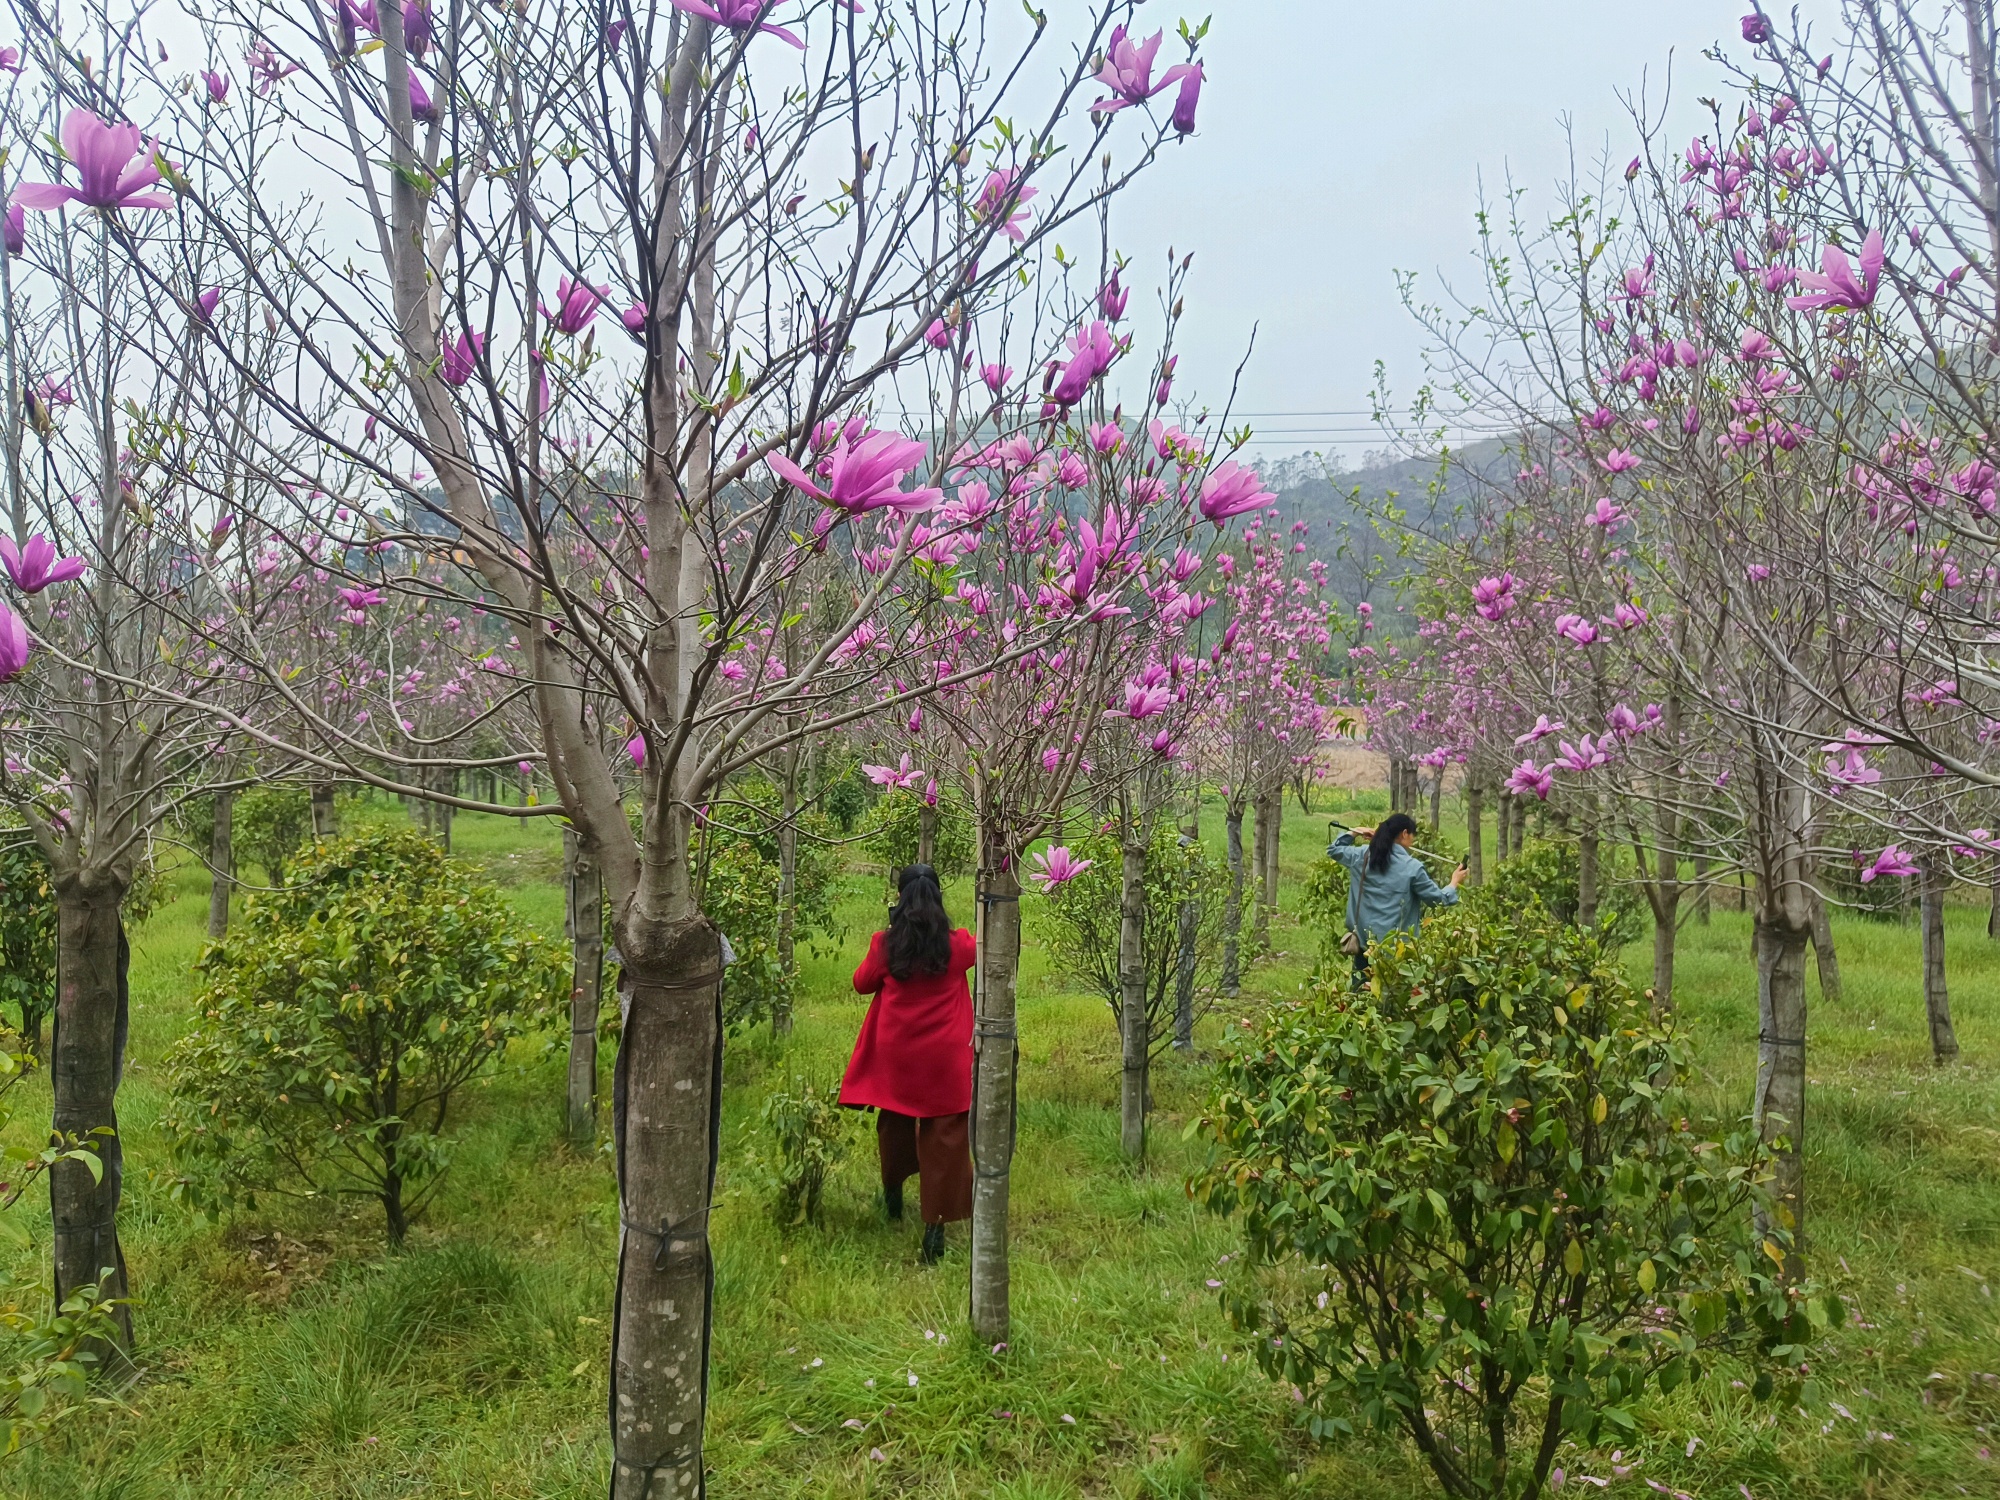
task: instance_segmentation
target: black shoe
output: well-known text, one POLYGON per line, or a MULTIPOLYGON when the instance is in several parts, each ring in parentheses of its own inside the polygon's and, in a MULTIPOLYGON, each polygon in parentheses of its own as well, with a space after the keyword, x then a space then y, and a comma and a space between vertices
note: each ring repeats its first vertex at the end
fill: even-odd
POLYGON ((943 1223, 926 1224, 922 1242, 921 1256, 924 1264, 934 1265, 942 1259, 945 1248, 945 1232, 943 1223))
POLYGON ((884 1185, 883 1198, 886 1216, 889 1221, 901 1221, 904 1215, 904 1198, 903 1185, 899 1183, 892 1186, 884 1185))

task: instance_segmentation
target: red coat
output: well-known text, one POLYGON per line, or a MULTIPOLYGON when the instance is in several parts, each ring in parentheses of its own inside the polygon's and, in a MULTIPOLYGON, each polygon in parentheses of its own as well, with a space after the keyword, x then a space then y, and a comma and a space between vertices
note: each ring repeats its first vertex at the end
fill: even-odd
POLYGON ((976 946, 972 933, 960 928, 952 934, 950 959, 945 973, 899 980, 888 973, 885 933, 877 932, 852 981, 857 992, 875 994, 864 1020, 840 1092, 841 1105, 872 1106, 923 1119, 970 1111, 972 1093, 972 1045, 974 1013, 966 975, 975 962, 976 946))

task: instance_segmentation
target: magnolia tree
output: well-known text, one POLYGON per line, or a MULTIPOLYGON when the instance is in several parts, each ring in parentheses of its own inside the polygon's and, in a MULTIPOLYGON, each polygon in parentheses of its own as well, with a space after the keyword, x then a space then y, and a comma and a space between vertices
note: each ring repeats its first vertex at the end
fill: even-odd
MULTIPOLYGON (((989 20, 984 8, 923 5, 894 22, 851 5, 679 0, 580 12, 561 0, 534 0, 500 15, 420 2, 289 12, 229 4, 194 18, 212 50, 202 81, 104 74, 85 65, 83 34, 35 15, 61 87, 100 114, 158 128, 184 240, 229 257, 213 280, 270 305, 289 360, 256 390, 242 442, 276 479, 251 518, 275 532, 336 536, 346 585, 368 592, 409 586, 357 561, 356 544, 437 549, 509 637, 495 657, 533 705, 536 762, 606 886, 625 983, 614 1109, 621 1206, 619 1290, 613 1340, 614 1493, 641 1497, 699 1490, 712 1270, 708 1239, 719 1093, 719 939, 696 903, 689 843, 699 809, 730 776, 871 709, 860 691, 893 675, 940 690, 927 595, 905 598, 925 513, 967 435, 993 425, 996 405, 1054 422, 1105 372, 1119 352, 1102 321, 1075 321, 1052 237, 1110 198, 1194 120, 1203 77, 1189 30, 1173 67, 1124 26, 1130 0, 1108 0, 1068 22, 989 20), (826 630, 775 651, 810 581, 848 604, 826 630), (896 409, 917 413, 915 437, 886 424, 896 409)), ((302 711, 302 748, 344 775, 467 807, 434 778, 472 758, 302 711)), ((230 646, 270 684, 275 673, 239 634, 230 646)), ((1012 814, 990 821, 994 849, 1016 837, 1012 814)))

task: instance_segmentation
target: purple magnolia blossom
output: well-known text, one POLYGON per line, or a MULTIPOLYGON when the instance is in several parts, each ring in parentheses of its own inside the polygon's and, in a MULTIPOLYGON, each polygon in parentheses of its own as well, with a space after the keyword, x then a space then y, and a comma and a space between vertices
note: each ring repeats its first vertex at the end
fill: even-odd
POLYGON ((1559 741, 1560 755, 1554 764, 1576 773, 1585 773, 1608 764, 1610 757, 1605 748, 1606 738, 1601 738, 1595 742, 1586 734, 1573 747, 1568 741, 1559 741))
POLYGON ((1505 789, 1515 796, 1532 795, 1543 801, 1547 800, 1553 785, 1551 770, 1537 767, 1531 759, 1524 759, 1509 775, 1505 783, 1505 789))
POLYGON ((1013 377, 1014 372, 1012 367, 999 363, 989 363, 982 366, 980 374, 982 380, 993 394, 998 395, 1002 393, 1013 377))
POLYGON ((566 276, 560 276, 554 308, 543 305, 540 310, 557 332, 572 336, 582 333, 595 318, 599 307, 611 290, 608 286, 594 287, 566 276))
POLYGON ((1584 616, 1577 614, 1563 614, 1556 619, 1554 628, 1557 635, 1569 639, 1579 648, 1590 645, 1598 639, 1599 633, 1595 625, 1584 616))
POLYGON ((1165 710, 1173 702, 1173 691, 1165 684, 1149 684, 1143 681, 1131 681, 1123 686, 1124 704, 1107 711, 1111 716, 1128 718, 1137 721, 1151 717, 1165 710))
POLYGON ((4 249, 7 256, 20 256, 25 248, 25 207, 17 202, 7 206, 4 218, 4 249))
POLYGON ((1626 472, 1636 468, 1641 464, 1637 455, 1627 450, 1612 448, 1600 462, 1603 467, 1612 474, 1626 472))
POLYGON ((1045 895, 1079 876, 1094 864, 1092 860, 1076 858, 1066 846, 1056 845, 1038 853, 1030 859, 1031 878, 1039 883, 1045 895))
POLYGON ((157 144, 145 142, 137 126, 103 121, 87 109, 77 108, 67 113, 60 132, 64 153, 78 170, 82 185, 76 188, 50 183, 25 183, 18 188, 13 202, 38 210, 54 210, 72 202, 105 210, 132 208, 168 209, 173 201, 169 194, 144 191, 162 180, 156 160, 157 144))
POLYGON ((1741 35, 1745 41, 1754 45, 1759 45, 1769 41, 1773 33, 1772 25, 1769 19, 1760 13, 1754 12, 1741 17, 1741 35))
POLYGON ((644 733, 634 736, 626 743, 625 750, 634 769, 642 769, 645 763, 647 748, 644 733))
POLYGON ((1515 738, 1514 743, 1516 747, 1537 743, 1542 739, 1558 733, 1565 727, 1564 720, 1551 720, 1545 712, 1538 716, 1537 724, 1523 734, 1515 738))
POLYGON ((1739 356, 1744 362, 1757 363, 1775 359, 1778 351, 1774 342, 1763 332, 1753 329, 1746 329, 1739 338, 1739 356))
POLYGON ((1163 362, 1154 397, 1155 405, 1164 407, 1170 399, 1174 377, 1178 360, 1177 356, 1170 356, 1163 362))
POLYGON ((212 287, 201 292, 195 299, 194 314, 197 321, 204 325, 212 323, 213 315, 222 295, 222 288, 212 287))
POLYGON ((921 770, 913 767, 910 755, 906 752, 901 756, 899 766, 893 767, 863 764, 860 768, 870 781, 879 786, 895 789, 911 789, 925 775, 921 770))
POLYGON ((1263 488, 1261 478, 1255 471, 1230 460, 1219 465, 1205 480, 1198 504, 1201 514, 1220 528, 1232 516, 1255 510, 1275 499, 1274 495, 1263 488))
POLYGON ((1473 586, 1474 611, 1487 621, 1497 622, 1506 616, 1512 608, 1516 579, 1509 571, 1498 576, 1482 578, 1473 586))
POLYGON ((1203 65, 1197 64, 1189 68, 1182 78, 1171 120, 1173 127, 1179 135, 1186 136, 1194 132, 1199 101, 1205 75, 1203 65))
POLYGON ((1133 42, 1122 25, 1112 31, 1098 79, 1110 92, 1111 97, 1097 101, 1090 107, 1093 113, 1108 114, 1145 102, 1181 79, 1191 71, 1190 65, 1183 64, 1170 68, 1156 81, 1152 77, 1153 64, 1164 35, 1162 31, 1143 42, 1133 42))
POLYGON ((925 342, 932 348, 940 350, 948 350, 953 340, 953 330, 940 318, 932 322, 924 336, 925 342))
POLYGON ((1092 382, 1108 370, 1116 357, 1117 345, 1104 321, 1096 321, 1072 336, 1069 343, 1072 353, 1048 398, 1058 406, 1069 407, 1081 400, 1092 382))
POLYGON ((416 71, 412 69, 408 74, 408 94, 411 113, 414 119, 428 123, 436 123, 439 118, 439 109, 416 71))
POLYGON ((1122 318, 1128 304, 1130 294, 1128 289, 1123 288, 1119 273, 1115 271, 1109 281, 1099 290, 1098 303, 1100 313, 1108 322, 1117 322, 1122 318))
POLYGON ((227 75, 215 70, 206 70, 201 74, 210 103, 220 105, 226 102, 230 91, 231 82, 227 75))
POLYGON ((974 217, 981 220, 997 221, 1002 233, 1016 242, 1024 242, 1025 234, 1021 226, 1031 217, 1024 205, 1038 194, 1036 188, 1022 184, 1020 168, 997 169, 989 174, 972 209, 974 217))
POLYGON ((851 438, 844 431, 823 465, 828 475, 824 488, 783 453, 771 453, 765 461, 780 478, 807 494, 853 516, 884 507, 915 514, 932 508, 942 499, 942 491, 933 487, 902 491, 903 478, 924 460, 925 445, 884 430, 871 430, 851 438))
POLYGON ((1920 873, 1920 868, 1910 856, 1897 845, 1890 844, 1881 851, 1871 865, 1861 871, 1859 879, 1864 885, 1882 876, 1907 877, 1920 873))
POLYGON ((257 81, 257 93, 261 96, 268 94, 271 89, 285 78, 300 70, 300 64, 284 62, 269 43, 260 39, 252 45, 246 54, 246 62, 257 81))
POLYGON ((1822 251, 1822 273, 1799 272, 1797 280, 1806 291, 1786 298, 1788 307, 1816 311, 1828 309, 1863 310, 1871 306, 1878 290, 1884 257, 1883 240, 1879 229, 1873 229, 1865 237, 1859 253, 1858 264, 1851 264, 1843 251, 1830 243, 1822 251))
POLYGON ((1596 503, 1594 507, 1585 517, 1588 524, 1598 527, 1608 532, 1616 528, 1626 520, 1628 514, 1607 497, 1602 497, 1596 503))
POLYGON ((669 0, 674 8, 719 24, 729 29, 751 35, 762 33, 771 34, 802 51, 805 44, 794 32, 760 19, 770 7, 769 0, 686 0, 669 0))
POLYGON ((635 302, 620 314, 621 323, 628 333, 637 339, 643 341, 649 316, 649 310, 644 302, 635 302))
POLYGON ((49 586, 79 578, 87 565, 82 557, 58 557, 55 547, 42 534, 35 534, 19 549, 10 538, 0 537, 0 562, 16 587, 24 594, 34 594, 49 586))
POLYGON ((0 70, 12 74, 17 77, 23 72, 22 55, 20 49, 13 47, 0 48, 0 70))
POLYGON ((468 331, 461 334, 456 342, 443 345, 441 352, 440 374, 448 385, 461 388, 470 380, 483 354, 485 335, 468 331))
POLYGON ((22 619, 4 604, 0 604, 0 682, 10 681, 24 670, 31 652, 31 641, 22 619))

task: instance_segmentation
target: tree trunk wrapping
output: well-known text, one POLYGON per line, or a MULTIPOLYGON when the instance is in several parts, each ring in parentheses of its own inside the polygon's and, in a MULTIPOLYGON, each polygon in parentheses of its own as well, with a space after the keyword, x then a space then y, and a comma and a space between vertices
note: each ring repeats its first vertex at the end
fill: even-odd
POLYGON ((621 1218, 611 1371, 610 1413, 614 1439, 613 1500, 677 1500, 704 1494, 702 1444, 713 1297, 713 1266, 708 1225, 719 1139, 722 1055, 720 941, 714 926, 700 916, 654 923, 640 952, 621 922, 621 955, 625 963, 624 1024, 614 1074, 613 1119, 621 1218))
POLYGON ((1780 1222, 1793 1232, 1793 1245, 1784 1266, 1788 1279, 1797 1280, 1803 1273, 1805 1114, 1807 1014, 1804 957, 1810 927, 1759 912, 1754 931, 1759 993, 1759 1062, 1753 1109, 1761 1139, 1768 1143, 1785 1141, 1776 1156, 1773 1198, 1780 1222))
MULTIPOLYGON (((50 1051, 53 1132, 95 1146, 102 1169, 101 1180, 79 1161, 58 1161, 49 1171, 53 1242, 54 1301, 58 1304, 82 1286, 96 1284, 105 1298, 127 1297, 126 1267, 115 1225, 122 1192, 122 1145, 115 1106, 129 1022, 128 947, 119 912, 125 890, 119 882, 85 874, 57 882, 58 984, 50 1051)), ((130 1307, 116 1311, 119 1345, 128 1352, 133 1342, 130 1307)), ((103 1351, 107 1368, 117 1361, 114 1351, 103 1351)))
POLYGON ((1240 943, 1245 876, 1244 846, 1242 837, 1243 809, 1239 804, 1225 809, 1225 828, 1229 879, 1224 909, 1223 955, 1220 988, 1224 994, 1233 996, 1240 992, 1240 943))
POLYGON ((1923 991, 1934 1062, 1941 1066, 1954 1061, 1960 1053, 1952 1020, 1946 979, 1943 905, 1947 878, 1940 859, 1933 855, 1923 859, 1921 901, 1923 991))
POLYGON ((234 870, 233 847, 233 806, 236 792, 226 789, 215 792, 213 802, 214 814, 209 859, 212 875, 207 933, 211 939, 220 939, 227 935, 230 913, 230 899, 234 870))
POLYGON ((566 925, 571 939, 573 961, 566 1105, 567 1133, 572 1146, 584 1151, 595 1145, 597 1128, 597 1040, 604 964, 602 876, 598 866, 573 830, 565 835, 567 914, 566 925))
POLYGON ((1119 957, 1120 1001, 1119 1015, 1122 1057, 1120 1098, 1121 1150, 1132 1159, 1144 1156, 1149 1025, 1146 1010, 1146 970, 1144 950, 1145 880, 1147 857, 1142 821, 1128 818, 1121 854, 1121 911, 1119 957))
POLYGON ((980 964, 976 1000, 973 1130, 974 1191, 971 1237, 970 1318, 977 1335, 990 1342, 1006 1340, 1010 1324, 1008 1215, 1011 1163, 1014 1147, 1018 1044, 1016 1026, 1016 982, 1020 949, 1019 880, 1012 860, 1003 868, 988 868, 980 874, 980 964))

